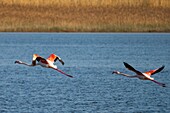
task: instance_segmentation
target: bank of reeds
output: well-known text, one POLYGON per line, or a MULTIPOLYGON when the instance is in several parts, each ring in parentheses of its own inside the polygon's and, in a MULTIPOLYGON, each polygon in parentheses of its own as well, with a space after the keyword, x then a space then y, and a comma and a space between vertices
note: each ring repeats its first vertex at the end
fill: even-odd
POLYGON ((67 7, 72 6, 76 7, 89 6, 98 6, 96 7, 105 6, 116 6, 120 5, 129 6, 139 6, 144 5, 154 7, 170 7, 170 3, 169 0, 1 0, 0 3, 3 4, 8 4, 12 5, 16 4, 19 5, 23 5, 40 6, 69 6, 67 7))
POLYGON ((161 32, 170 32, 170 0, 48 0, 50 1, 44 0, 0 0, 0 31, 35 31, 60 32, 64 31, 73 32, 130 32, 161 32))

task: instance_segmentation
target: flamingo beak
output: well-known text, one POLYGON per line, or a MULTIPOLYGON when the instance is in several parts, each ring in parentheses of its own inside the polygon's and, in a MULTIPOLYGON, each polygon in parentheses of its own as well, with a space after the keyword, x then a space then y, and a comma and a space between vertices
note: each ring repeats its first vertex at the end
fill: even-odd
POLYGON ((116 72, 114 71, 111 73, 114 74, 116 72))

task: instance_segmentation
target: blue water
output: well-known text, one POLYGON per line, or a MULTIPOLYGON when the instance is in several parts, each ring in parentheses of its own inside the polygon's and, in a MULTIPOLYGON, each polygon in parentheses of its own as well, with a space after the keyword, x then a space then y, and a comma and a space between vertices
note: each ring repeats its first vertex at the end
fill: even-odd
POLYGON ((141 34, 137 33, 133 34, 129 33, 128 34, 120 33, 111 34, 71 33, 5 33, 0 33, 0 113, 77 113, 101 113, 124 112, 145 112, 149 113, 153 112, 168 113, 170 112, 170 40, 170 34, 165 34, 151 33, 141 34), (74 76, 74 78, 70 78, 61 74, 54 70, 40 67, 28 67, 21 65, 14 64, 14 60, 20 60, 31 63, 33 53, 36 53, 46 58, 52 53, 59 55, 64 60, 65 64, 64 66, 57 62, 58 68, 74 76), (139 70, 144 72, 165 65, 165 69, 161 72, 153 76, 157 81, 167 84, 166 89, 150 81, 144 81, 137 79, 132 79, 117 75, 112 74, 112 70, 118 70, 125 73, 134 74, 124 67, 123 62, 127 62, 139 70))

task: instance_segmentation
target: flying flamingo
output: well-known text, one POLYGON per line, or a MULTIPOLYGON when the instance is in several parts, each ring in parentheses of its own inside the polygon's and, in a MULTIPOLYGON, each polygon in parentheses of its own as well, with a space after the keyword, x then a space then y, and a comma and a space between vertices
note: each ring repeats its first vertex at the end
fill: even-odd
POLYGON ((37 54, 33 54, 32 64, 28 64, 19 60, 15 61, 15 63, 22 64, 28 66, 35 66, 39 65, 46 68, 51 68, 58 71, 59 72, 67 76, 72 78, 73 76, 70 75, 65 73, 65 72, 62 71, 58 69, 56 65, 54 65, 54 61, 55 63, 58 59, 60 61, 63 66, 64 64, 64 63, 62 59, 58 56, 54 54, 52 54, 46 59, 42 57, 37 54), (36 62, 37 60, 37 64, 36 62))
POLYGON ((113 74, 115 74, 113 73, 117 74, 132 78, 138 78, 142 80, 149 80, 156 83, 157 84, 163 87, 166 87, 165 84, 155 81, 154 78, 151 77, 151 75, 153 75, 163 70, 165 66, 163 66, 159 68, 152 70, 151 70, 147 72, 145 72, 143 73, 135 69, 127 63, 125 62, 123 62, 126 68, 136 73, 136 75, 132 76, 128 74, 122 73, 118 71, 113 71, 112 75, 113 74))

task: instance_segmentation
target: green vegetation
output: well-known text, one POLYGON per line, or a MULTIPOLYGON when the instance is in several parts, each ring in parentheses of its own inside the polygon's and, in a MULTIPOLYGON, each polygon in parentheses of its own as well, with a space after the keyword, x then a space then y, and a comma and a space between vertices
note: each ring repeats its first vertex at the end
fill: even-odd
POLYGON ((106 0, 48 0, 50 1, 44 0, 0 0, 0 31, 5 32, 5 31, 20 32, 24 31, 25 32, 170 32, 170 0, 106 0))

